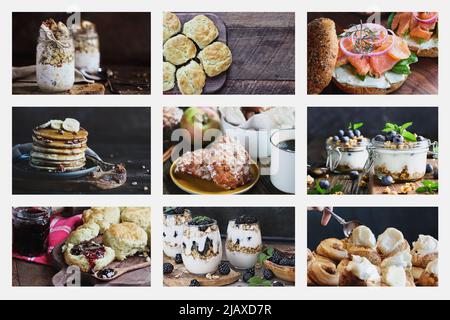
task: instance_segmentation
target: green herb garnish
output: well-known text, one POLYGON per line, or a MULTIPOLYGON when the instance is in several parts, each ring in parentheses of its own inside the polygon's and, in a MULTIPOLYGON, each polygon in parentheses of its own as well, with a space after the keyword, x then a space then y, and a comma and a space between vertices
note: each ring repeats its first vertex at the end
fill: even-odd
POLYGON ((342 191, 343 187, 342 185, 337 185, 327 190, 320 187, 320 181, 317 181, 314 189, 310 189, 308 192, 308 194, 313 195, 332 195, 342 191))
POLYGON ((396 14, 395 12, 392 12, 389 16, 387 23, 387 27, 388 29, 392 29, 392 24, 396 14))
POLYGON ((394 131, 401 135, 408 141, 412 142, 416 142, 418 140, 417 139, 416 135, 406 130, 407 129, 413 125, 413 122, 408 122, 402 125, 399 125, 391 123, 386 123, 385 127, 382 131, 386 133, 388 133, 392 131, 394 131))
POLYGON ((414 63, 418 62, 418 59, 416 55, 417 54, 411 53, 410 57, 406 59, 399 61, 390 71, 398 74, 402 74, 407 75, 411 74, 411 72, 410 65, 414 63))
POLYGON ((263 278, 255 276, 249 279, 248 284, 251 287, 269 287, 272 285, 271 281, 263 279, 263 278))
POLYGON ((364 126, 364 123, 360 122, 358 123, 349 123, 348 128, 349 130, 353 130, 354 131, 359 129, 364 126))
POLYGON ((274 248, 272 247, 268 247, 258 255, 258 261, 260 265, 263 265, 265 261, 269 259, 273 256, 274 250, 274 248))
POLYGON ((438 193, 439 187, 439 186, 438 182, 436 182, 428 180, 424 180, 423 182, 422 180, 422 186, 416 189, 416 193, 417 193, 424 194, 422 193, 434 194, 438 193))

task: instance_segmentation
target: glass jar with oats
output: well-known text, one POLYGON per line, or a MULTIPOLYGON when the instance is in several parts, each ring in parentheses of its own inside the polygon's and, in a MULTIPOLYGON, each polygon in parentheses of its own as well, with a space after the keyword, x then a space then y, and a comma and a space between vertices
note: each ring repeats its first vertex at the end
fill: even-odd
POLYGON ((70 32, 64 23, 60 22, 56 23, 53 19, 48 19, 41 24, 36 52, 36 70, 37 84, 42 91, 51 93, 62 92, 72 88, 75 80, 75 56, 73 40, 70 32))
POLYGON ((79 24, 75 24, 71 27, 72 35, 74 40, 75 52, 75 67, 80 70, 85 70, 89 72, 97 72, 100 66, 100 61, 99 38, 96 28, 95 24, 89 21, 83 21, 79 24))

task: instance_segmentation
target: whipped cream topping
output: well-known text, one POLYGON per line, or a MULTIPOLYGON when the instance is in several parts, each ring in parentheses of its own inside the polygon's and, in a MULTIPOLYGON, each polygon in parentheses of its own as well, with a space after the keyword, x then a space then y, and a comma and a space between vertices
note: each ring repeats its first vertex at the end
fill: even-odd
POLYGON ((404 269, 411 268, 412 266, 412 256, 409 252, 405 251, 402 251, 397 253, 391 257, 387 258, 386 259, 382 261, 381 266, 383 268, 388 268, 392 266, 400 267, 404 269))
POLYGON ((292 107, 279 107, 271 108, 263 112, 254 115, 247 120, 246 119, 240 107, 221 107, 220 112, 226 121, 243 129, 263 130, 282 129, 295 128, 295 109, 292 107))
POLYGON ((377 247, 380 252, 385 255, 390 253, 392 252, 404 243, 404 237, 401 231, 398 230, 394 228, 387 228, 384 233, 379 236, 377 242, 377 247))
POLYGON ((360 226, 356 228, 352 232, 350 241, 356 246, 358 246, 368 248, 375 248, 376 246, 376 241, 375 236, 369 228, 365 226, 360 226))
POLYGON ((424 256, 430 254, 437 253, 438 251, 438 240, 437 240, 431 236, 425 235, 419 235, 419 237, 417 241, 413 243, 413 248, 412 250, 413 254, 416 254, 420 256, 424 256))
POLYGON ((377 269, 367 258, 358 256, 353 256, 352 261, 351 260, 346 268, 347 271, 352 272, 355 276, 364 281, 379 281, 381 277, 377 269))
POLYGON ((392 287, 405 287, 407 283, 406 273, 404 269, 402 267, 396 266, 389 266, 383 273, 382 279, 385 284, 392 287))
POLYGON ((43 21, 40 27, 39 33, 42 38, 53 37, 57 40, 66 40, 71 38, 71 35, 69 30, 64 23, 60 22, 56 23, 53 19, 49 19, 44 21, 43 21))
POLYGON ((437 278, 438 276, 438 259, 436 259, 428 264, 425 270, 425 272, 426 272, 430 274, 435 275, 437 278))

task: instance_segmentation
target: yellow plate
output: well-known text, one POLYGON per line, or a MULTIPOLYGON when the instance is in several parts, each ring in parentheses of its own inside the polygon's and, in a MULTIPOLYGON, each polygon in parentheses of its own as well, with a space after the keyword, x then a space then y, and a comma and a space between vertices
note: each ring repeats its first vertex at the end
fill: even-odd
POLYGON ((250 171, 253 178, 252 177, 251 181, 244 185, 232 190, 225 190, 221 188, 215 184, 211 181, 207 181, 190 175, 184 174, 175 174, 175 170, 176 164, 178 160, 175 160, 172 164, 170 168, 170 176, 173 182, 181 189, 186 192, 191 194, 206 195, 229 195, 245 193, 249 190, 256 184, 260 177, 260 173, 259 166, 254 162, 251 163, 250 171))

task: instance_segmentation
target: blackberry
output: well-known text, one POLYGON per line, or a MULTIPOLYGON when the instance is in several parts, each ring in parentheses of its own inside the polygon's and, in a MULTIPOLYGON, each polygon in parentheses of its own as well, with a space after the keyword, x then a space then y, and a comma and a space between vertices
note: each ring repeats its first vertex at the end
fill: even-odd
POLYGON ((170 263, 164 263, 163 266, 163 273, 165 274, 169 274, 173 272, 174 268, 172 264, 170 263))
POLYGON ((284 284, 282 282, 276 281, 274 282, 273 282, 272 286, 275 287, 284 287, 284 284))
POLYGON ((170 215, 176 215, 183 214, 185 211, 185 209, 181 207, 176 207, 174 208, 167 208, 164 213, 170 215))
POLYGON ((249 216, 243 215, 237 218, 236 217, 235 223, 236 225, 249 224, 247 225, 256 224, 258 222, 257 218, 252 216, 249 216))
POLYGON ((271 258, 269 260, 274 263, 277 264, 279 264, 282 258, 283 258, 283 254, 279 251, 275 249, 273 253, 271 258))
POLYGON ((198 280, 194 279, 192 280, 191 281, 189 286, 192 287, 200 287, 201 285, 198 280))
POLYGON ((270 280, 274 278, 274 275, 272 271, 268 269, 265 269, 263 272, 263 278, 266 280, 270 280))
POLYGON ((227 275, 229 274, 231 270, 229 264, 227 263, 224 263, 220 264, 220 265, 218 270, 221 275, 227 275))
POLYGON ((250 275, 255 276, 256 272, 255 271, 255 267, 253 267, 248 269, 247 268, 246 273, 252 274, 250 275))
POLYGON ((254 275, 248 272, 245 272, 243 276, 243 278, 242 278, 245 283, 248 283, 250 279, 254 277, 254 275))
POLYGON ((282 266, 290 266, 291 262, 289 258, 284 258, 280 260, 279 265, 282 266))
POLYGON ((204 216, 198 216, 194 218, 189 222, 188 221, 188 225, 193 226, 206 226, 210 225, 214 223, 214 220, 208 217, 204 216))
POLYGON ((175 258, 176 265, 177 264, 182 264, 183 262, 182 256, 181 254, 177 254, 175 258))

